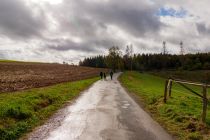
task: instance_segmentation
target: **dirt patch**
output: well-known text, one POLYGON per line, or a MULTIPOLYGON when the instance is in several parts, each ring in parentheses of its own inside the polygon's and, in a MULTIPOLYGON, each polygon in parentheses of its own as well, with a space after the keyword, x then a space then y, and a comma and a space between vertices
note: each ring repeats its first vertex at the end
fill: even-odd
POLYGON ((55 84, 64 82, 80 80, 89 78, 95 76, 99 75, 100 70, 101 71, 109 71, 106 69, 84 67, 69 65, 56 64, 40 63, 0 63, 0 93, 7 92, 17 91, 27 89, 41 87, 47 86, 55 84))
POLYGON ((133 77, 131 76, 128 77, 129 80, 133 80, 133 77))

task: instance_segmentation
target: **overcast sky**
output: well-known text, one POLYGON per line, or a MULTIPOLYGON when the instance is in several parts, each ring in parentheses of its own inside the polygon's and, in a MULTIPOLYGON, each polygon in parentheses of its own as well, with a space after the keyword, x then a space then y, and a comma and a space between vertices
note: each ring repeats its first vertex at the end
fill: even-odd
POLYGON ((126 44, 133 44, 135 53, 160 53, 162 50, 162 42, 166 40, 167 52, 177 54, 180 52, 179 43, 183 40, 185 53, 205 52, 210 51, 210 0, 146 0, 0 0, 0 59, 6 59, 32 61, 53 62, 61 62, 65 61, 69 63, 76 62, 86 57, 107 53, 107 49, 115 45, 119 46, 124 53, 126 44))

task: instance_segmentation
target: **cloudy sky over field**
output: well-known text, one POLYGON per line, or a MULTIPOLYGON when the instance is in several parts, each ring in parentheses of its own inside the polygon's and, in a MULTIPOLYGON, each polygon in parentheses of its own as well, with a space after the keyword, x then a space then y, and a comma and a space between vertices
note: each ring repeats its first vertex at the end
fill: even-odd
POLYGON ((107 49, 114 45, 119 46, 124 53, 126 44, 133 44, 135 53, 158 53, 162 51, 162 43, 165 39, 167 43, 167 51, 170 53, 180 53, 179 45, 180 41, 183 41, 186 53, 193 53, 210 51, 210 0, 204 0, 200 1, 194 0, 109 0, 0 0, 0 59, 8 59, 34 61, 60 62, 65 61, 69 63, 76 62, 85 57, 107 53, 107 49))

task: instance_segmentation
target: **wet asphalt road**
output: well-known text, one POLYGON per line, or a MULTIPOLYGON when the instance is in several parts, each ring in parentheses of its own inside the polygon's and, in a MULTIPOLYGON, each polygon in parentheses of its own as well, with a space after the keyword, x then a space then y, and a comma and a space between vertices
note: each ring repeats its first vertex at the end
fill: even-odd
MULTIPOLYGON (((29 139, 62 140, 170 140, 173 138, 157 123, 141 108, 135 102, 125 91, 117 80, 119 74, 115 74, 112 82, 109 77, 105 80, 101 80, 97 82, 91 87, 87 90, 77 99, 75 103, 64 108, 60 116, 62 117, 57 116, 59 122, 59 125, 53 128, 50 128, 45 125, 45 126, 40 127, 34 135, 33 133, 29 139)), ((56 119, 52 121, 56 122, 56 119)))

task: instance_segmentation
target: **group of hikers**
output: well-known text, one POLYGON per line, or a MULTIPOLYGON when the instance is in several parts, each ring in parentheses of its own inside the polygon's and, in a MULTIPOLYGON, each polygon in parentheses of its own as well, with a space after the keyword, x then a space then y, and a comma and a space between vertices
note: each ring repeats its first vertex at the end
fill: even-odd
MULTIPOLYGON (((106 79, 106 73, 104 72, 100 72, 100 75, 101 79, 107 80, 106 79)), ((114 74, 112 70, 110 73, 111 81, 113 77, 113 75, 114 74)))

